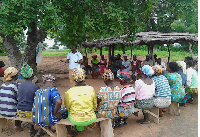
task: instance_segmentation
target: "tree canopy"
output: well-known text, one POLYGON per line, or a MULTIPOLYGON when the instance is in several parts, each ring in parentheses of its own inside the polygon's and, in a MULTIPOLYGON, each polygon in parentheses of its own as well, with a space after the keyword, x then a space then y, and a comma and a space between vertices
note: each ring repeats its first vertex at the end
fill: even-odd
POLYGON ((80 44, 85 41, 91 41, 95 39, 104 39, 110 37, 118 37, 122 35, 128 35, 128 39, 132 40, 135 38, 134 34, 141 31, 179 32, 186 32, 197 33, 197 7, 198 5, 197 0, 183 0, 179 1, 169 0, 159 0, 155 1, 151 0, 147 0, 143 1, 139 0, 88 0, 3 0, 0 4, 0 35, 3 39, 3 43, 6 47, 9 58, 13 61, 11 61, 15 66, 20 59, 22 63, 26 61, 35 66, 35 50, 38 43, 43 41, 48 35, 52 38, 54 38, 65 45, 80 44), (22 56, 18 49, 19 47, 25 45, 25 50, 22 56))

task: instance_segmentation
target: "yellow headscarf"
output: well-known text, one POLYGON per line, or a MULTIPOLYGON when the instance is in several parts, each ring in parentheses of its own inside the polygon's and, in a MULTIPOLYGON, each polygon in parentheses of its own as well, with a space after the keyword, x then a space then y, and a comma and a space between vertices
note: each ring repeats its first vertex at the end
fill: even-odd
POLYGON ((72 75, 74 80, 74 81, 79 82, 85 81, 85 71, 81 68, 75 68, 73 71, 72 75))
POLYGON ((12 67, 8 67, 4 72, 4 75, 3 82, 12 80, 12 77, 16 75, 17 75, 18 71, 16 68, 12 67))

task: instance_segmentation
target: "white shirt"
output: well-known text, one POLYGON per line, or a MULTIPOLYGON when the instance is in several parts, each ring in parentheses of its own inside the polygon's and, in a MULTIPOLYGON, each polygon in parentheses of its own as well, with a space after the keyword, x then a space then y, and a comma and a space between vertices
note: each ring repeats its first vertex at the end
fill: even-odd
POLYGON ((189 86, 191 88, 198 88, 198 77, 196 71, 197 70, 195 70, 191 67, 186 70, 187 80, 187 86, 189 86))
POLYGON ((73 52, 68 53, 67 58, 68 60, 69 58, 69 69, 80 68, 80 64, 74 62, 77 62, 81 60, 82 60, 82 56, 80 52, 77 51, 76 53, 71 53, 73 52))
POLYGON ((163 69, 161 70, 166 70, 166 68, 165 63, 161 61, 161 65, 160 65, 156 62, 155 61, 155 65, 157 65, 161 67, 163 69))
POLYGON ((122 65, 126 67, 123 71, 128 72, 130 71, 130 64, 131 64, 130 60, 125 61, 124 59, 122 62, 122 65))

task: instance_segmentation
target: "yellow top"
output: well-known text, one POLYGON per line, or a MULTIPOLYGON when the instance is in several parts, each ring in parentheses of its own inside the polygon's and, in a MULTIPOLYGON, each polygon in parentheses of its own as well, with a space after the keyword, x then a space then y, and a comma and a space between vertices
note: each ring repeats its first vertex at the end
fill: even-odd
POLYGON ((97 105, 97 99, 95 91, 93 87, 89 86, 78 86, 70 88, 65 94, 64 103, 70 115, 70 119, 77 122, 82 122, 89 121, 95 118, 96 116, 94 111, 96 111, 97 105))

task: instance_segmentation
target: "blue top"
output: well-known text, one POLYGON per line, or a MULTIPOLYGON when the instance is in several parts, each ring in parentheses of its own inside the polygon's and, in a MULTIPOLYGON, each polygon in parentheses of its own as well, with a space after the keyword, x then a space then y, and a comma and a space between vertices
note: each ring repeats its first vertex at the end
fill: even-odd
POLYGON ((155 76, 151 79, 155 82, 155 88, 156 86, 155 92, 155 96, 158 97, 171 97, 171 91, 169 83, 166 77, 162 75, 158 75, 160 76, 155 76))
POLYGON ((184 74, 182 70, 180 70, 176 72, 181 75, 182 81, 182 85, 185 86, 186 86, 187 77, 186 74, 184 74))
POLYGON ((40 87, 35 84, 34 84, 30 81, 26 81, 22 83, 21 83, 18 88, 18 96, 17 98, 18 102, 17 109, 23 111, 31 111, 33 106, 34 99, 35 93, 39 88, 40 90, 40 87))
MULTIPOLYGON (((53 115, 55 114, 53 114, 56 103, 56 100, 61 99, 60 95, 57 89, 58 88, 53 87, 49 87, 49 88, 37 90, 36 95, 34 101, 34 103, 32 113, 32 119, 35 124, 41 126, 53 125, 59 121, 59 119, 58 118, 53 115)), ((63 108, 59 110, 60 114, 61 112, 62 118, 66 116, 67 115, 67 111, 66 108, 63 108)))

